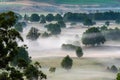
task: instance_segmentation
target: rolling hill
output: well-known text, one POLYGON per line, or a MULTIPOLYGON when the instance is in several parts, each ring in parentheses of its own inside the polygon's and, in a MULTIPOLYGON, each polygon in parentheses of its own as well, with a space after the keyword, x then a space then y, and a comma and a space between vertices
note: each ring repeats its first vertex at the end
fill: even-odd
POLYGON ((54 4, 74 4, 87 5, 88 3, 88 5, 92 4, 90 5, 95 4, 108 4, 106 5, 113 4, 120 4, 120 0, 0 0, 0 3, 2 1, 6 2, 5 1, 9 2, 7 1, 27 1, 40 2, 44 2, 54 4))

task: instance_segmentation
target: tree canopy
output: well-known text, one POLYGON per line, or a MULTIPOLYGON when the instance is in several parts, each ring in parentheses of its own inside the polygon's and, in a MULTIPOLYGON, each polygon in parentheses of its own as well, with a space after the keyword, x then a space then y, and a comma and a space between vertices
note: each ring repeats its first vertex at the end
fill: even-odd
POLYGON ((30 21, 33 22, 38 22, 40 20, 40 16, 37 14, 35 13, 30 16, 30 21))
POLYGON ((30 80, 30 78, 26 77, 30 74, 31 74, 32 71, 27 74, 24 73, 26 72, 24 71, 29 70, 29 66, 31 65, 35 67, 33 69, 37 71, 39 73, 34 73, 39 76, 30 75, 32 76, 30 77, 37 78, 39 80, 38 76, 39 77, 40 77, 41 80, 44 79, 48 78, 47 77, 40 69, 41 68, 36 67, 36 65, 31 64, 33 63, 27 63, 26 65, 26 61, 22 59, 17 62, 19 63, 15 66, 18 66, 16 69, 16 67, 12 65, 11 64, 17 55, 22 54, 20 53, 19 52, 21 48, 22 47, 18 45, 17 41, 20 40, 18 41, 23 41, 23 39, 20 34, 19 32, 14 29, 14 25, 16 24, 17 17, 15 13, 10 11, 9 12, 1 13, 0 16, 0 65, 1 63, 0 68, 0 72, 1 70, 0 76, 0 80, 26 80, 26 79, 30 80), (19 67, 25 67, 24 69, 19 67))
POLYGON ((98 28, 94 27, 93 27, 91 28, 90 28, 83 33, 82 38, 82 43, 86 45, 92 45, 93 46, 103 44, 106 40, 104 36, 98 28))

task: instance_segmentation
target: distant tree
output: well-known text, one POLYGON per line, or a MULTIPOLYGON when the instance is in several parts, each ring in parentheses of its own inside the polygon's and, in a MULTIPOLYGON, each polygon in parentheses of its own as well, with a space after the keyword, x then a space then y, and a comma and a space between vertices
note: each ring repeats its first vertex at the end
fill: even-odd
POLYGON ((75 50, 79 47, 71 44, 62 44, 62 49, 69 50, 75 50))
POLYGON ((58 26, 59 24, 61 28, 65 28, 66 26, 65 22, 63 21, 58 21, 58 26))
POLYGON ((24 20, 27 21, 29 20, 29 17, 26 13, 24 16, 24 20))
POLYGON ((56 68, 54 67, 50 67, 49 71, 53 73, 54 72, 56 71, 56 68))
POLYGON ((41 34, 43 38, 44 37, 50 37, 48 36, 52 35, 46 32, 45 32, 41 34))
POLYGON ((87 29, 89 30, 85 30, 87 31, 83 33, 82 38, 82 43, 86 45, 92 45, 93 46, 102 44, 107 40, 105 38, 98 28, 94 27, 91 28, 87 29))
POLYGON ((108 22, 107 20, 105 23, 106 26, 109 26, 110 24, 109 20, 108 22))
POLYGON ((116 66, 114 65, 111 66, 111 71, 114 72, 118 72, 118 70, 116 66))
POLYGON ((72 68, 73 62, 73 60, 67 55, 68 56, 64 57, 61 63, 61 65, 64 69, 68 70, 72 68))
POLYGON ((27 37, 27 39, 35 40, 39 38, 38 37, 40 36, 40 33, 39 33, 37 28, 32 27, 28 33, 26 37, 27 37))
POLYGON ((63 18, 60 14, 56 14, 55 16, 55 20, 58 21, 63 21, 63 18))
POLYGON ((100 27, 100 30, 103 31, 107 31, 108 30, 107 26, 104 25, 100 27))
POLYGON ((35 13, 31 15, 30 20, 32 22, 38 22, 40 20, 40 16, 37 14, 35 13))
POLYGON ((40 18, 40 23, 44 23, 42 24, 46 23, 46 20, 44 15, 41 15, 40 18))
POLYGON ((84 20, 83 24, 87 26, 91 26, 95 24, 96 23, 92 21, 92 20, 88 18, 84 20))
POLYGON ((83 52, 81 47, 79 47, 76 49, 76 53, 77 57, 82 57, 83 56, 83 52))
POLYGON ((48 28, 46 29, 52 33, 50 34, 57 35, 61 33, 61 29, 59 24, 53 24, 51 23, 49 24, 44 27, 48 28))
POLYGON ((49 22, 53 21, 54 19, 54 18, 53 14, 49 14, 46 16, 46 20, 49 22))

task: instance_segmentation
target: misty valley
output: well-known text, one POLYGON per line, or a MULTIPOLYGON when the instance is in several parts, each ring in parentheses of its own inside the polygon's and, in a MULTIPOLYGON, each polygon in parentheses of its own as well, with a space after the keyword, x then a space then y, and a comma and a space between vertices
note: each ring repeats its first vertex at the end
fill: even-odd
POLYGON ((49 0, 51 1, 43 0, 23 0, 19 1, 15 0, 10 1, 8 0, 4 1, 0 0, 0 8, 1 6, 0 13, 0 80, 66 80, 120 80, 120 15, 119 8, 115 9, 113 8, 119 7, 118 1, 108 0, 104 1, 90 0, 81 1, 73 2, 73 0, 68 1, 66 0, 49 0), (59 7, 59 10, 55 9, 59 7), (78 7, 80 8, 78 11, 78 7), (90 10, 94 8, 94 10, 90 10), (109 4, 114 3, 111 5, 109 4))

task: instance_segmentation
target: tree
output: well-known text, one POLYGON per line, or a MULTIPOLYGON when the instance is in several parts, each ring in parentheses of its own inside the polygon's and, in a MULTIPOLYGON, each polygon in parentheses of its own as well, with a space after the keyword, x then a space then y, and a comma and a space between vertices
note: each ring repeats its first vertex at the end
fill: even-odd
POLYGON ((82 57, 83 56, 83 52, 81 47, 79 47, 76 49, 76 53, 77 57, 82 57))
POLYGON ((35 13, 31 15, 30 20, 32 22, 38 22, 40 20, 40 16, 37 14, 35 13))
POLYGON ((47 29, 47 30, 51 32, 51 34, 56 35, 61 33, 61 30, 60 25, 56 24, 53 24, 51 23, 45 26, 47 29))
POLYGON ((55 20, 58 21, 63 21, 63 18, 60 14, 56 14, 55 16, 55 20))
MULTIPOLYGON (((16 14, 14 12, 8 11, 10 12, 2 13, 0 15, 0 65, 1 63, 0 68, 0 72, 1 70, 0 76, 0 80, 27 80, 23 77, 27 77, 26 76, 23 71, 24 71, 24 69, 18 69, 14 66, 13 66, 10 64, 14 59, 18 53, 18 52, 20 48, 20 47, 17 42, 19 39, 19 41, 23 41, 23 39, 18 31, 15 30, 13 26, 15 25, 17 18, 16 14)), ((39 72, 41 72, 41 74, 39 73, 40 74, 39 77, 43 77, 43 79, 45 75, 39 68, 39 72)), ((26 66, 25 71, 28 67, 29 66, 26 66)), ((28 65, 30 65, 29 63, 28 65)), ((31 65, 33 65, 32 63, 31 65)))
POLYGON ((92 45, 93 46, 102 44, 107 40, 105 38, 98 28, 94 27, 93 27, 91 28, 90 28, 83 33, 82 38, 82 43, 86 45, 92 45))
POLYGON ((53 21, 54 19, 54 18, 53 14, 49 14, 46 16, 46 20, 49 22, 53 21))
POLYGON ((40 23, 44 23, 42 24, 46 23, 46 20, 44 15, 41 15, 40 18, 40 23))
POLYGON ((26 13, 24 16, 24 20, 27 21, 29 20, 29 17, 26 13))
POLYGON ((68 70, 72 68, 73 62, 73 60, 67 55, 68 56, 64 57, 61 63, 61 65, 63 68, 68 70))
POLYGON ((38 29, 37 29, 33 27, 32 27, 28 33, 26 37, 27 37, 27 39, 35 40, 39 38, 40 34, 38 31, 38 29))
POLYGON ((92 20, 88 18, 84 20, 83 24, 87 26, 91 26, 95 24, 96 23, 92 21, 92 20))

